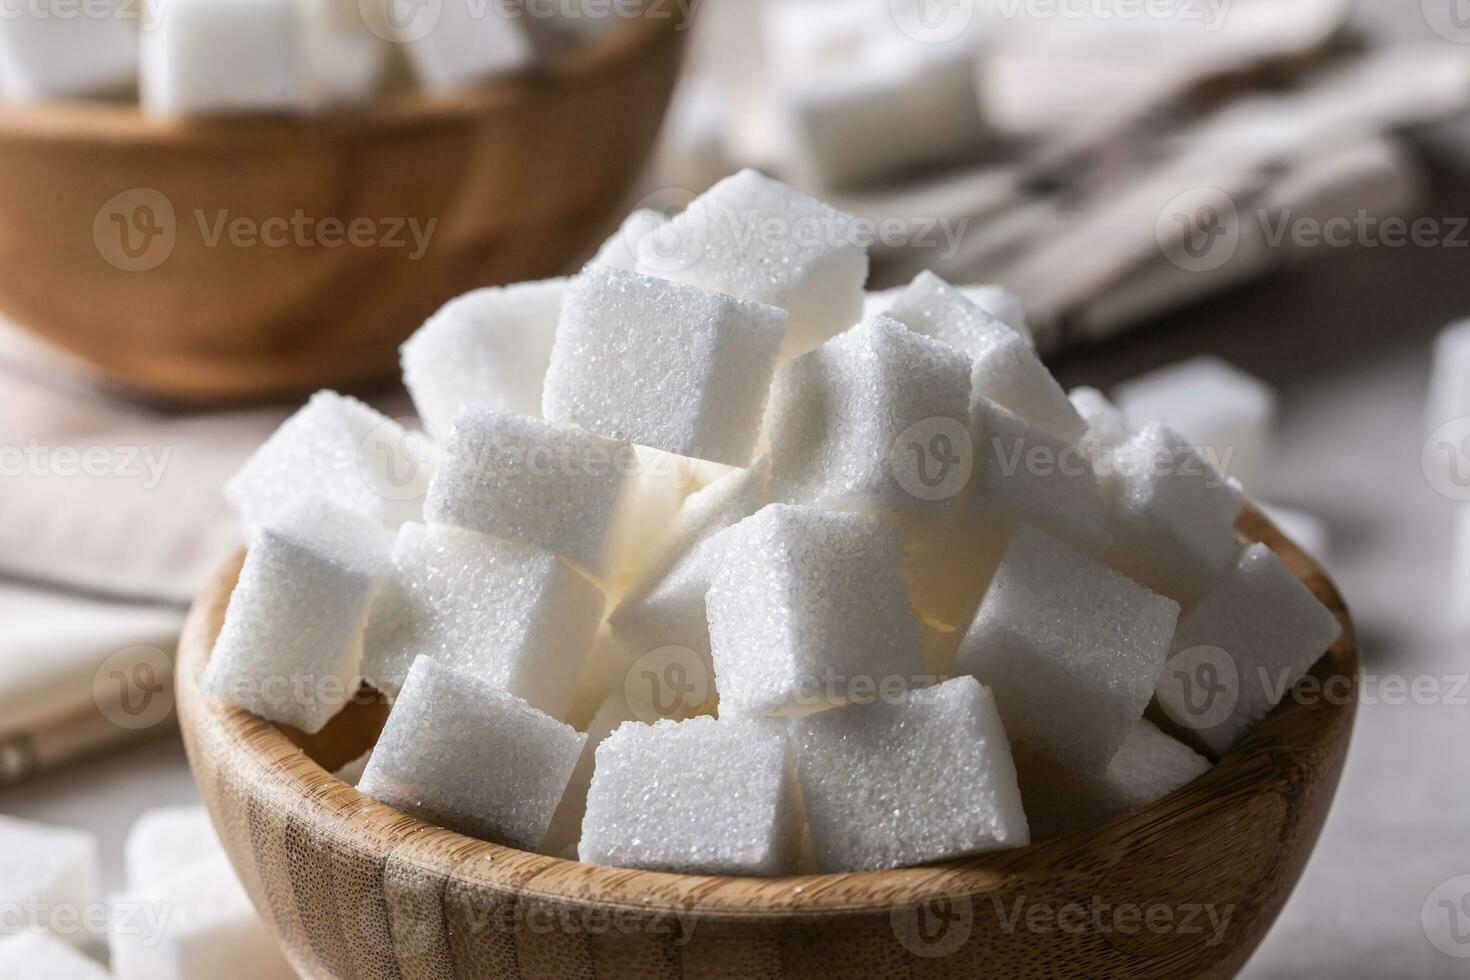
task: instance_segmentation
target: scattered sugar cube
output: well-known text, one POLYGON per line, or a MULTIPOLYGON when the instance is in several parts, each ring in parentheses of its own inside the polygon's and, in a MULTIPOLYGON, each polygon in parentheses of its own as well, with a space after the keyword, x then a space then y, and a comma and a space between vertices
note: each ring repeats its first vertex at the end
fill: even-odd
POLYGON ((30 102, 106 94, 131 88, 135 83, 138 71, 138 40, 136 32, 122 15, 122 8, 106 2, 83 10, 56 0, 37 0, 10 8, 0 20, 0 93, 9 101, 30 102))
POLYGON ((90 834, 71 829, 49 826, 0 815, 0 908, 12 913, 0 917, 0 936, 32 930, 46 931, 71 946, 84 946, 91 938, 81 923, 69 917, 64 921, 57 915, 62 909, 79 913, 97 900, 100 892, 100 873, 97 840, 90 834))
POLYGON ((404 381, 423 421, 442 438, 448 436, 457 411, 468 406, 499 409, 533 417, 540 417, 543 385, 550 359, 566 286, 564 278, 477 290, 449 302, 424 324, 402 347, 404 381))
MULTIPOLYGON (((992 284, 981 284, 956 287, 970 302, 1023 337, 1035 347, 1035 342, 1023 304, 1015 294, 1001 286, 992 284)), ((910 287, 904 286, 883 290, 866 292, 862 319, 869 319, 874 316, 887 314, 894 301, 910 287)))
POLYGON ((1470 319, 1447 326, 1436 339, 1433 349, 1433 365, 1429 391, 1427 429, 1431 432, 1456 419, 1470 416, 1470 319))
POLYGON ((211 980, 218 977, 247 977, 251 980, 296 980, 296 975, 256 911, 224 854, 174 875, 154 889, 126 894, 113 899, 114 923, 109 939, 112 966, 119 980, 211 980))
POLYGON ((45 933, 37 931, 27 931, 0 940, 0 975, 18 980, 109 980, 110 976, 99 964, 45 933))
POLYGON ((319 494, 342 506, 393 527, 418 518, 430 473, 426 465, 403 467, 405 456, 413 457, 415 448, 410 436, 401 426, 353 398, 323 390, 280 427, 225 486, 224 493, 247 532, 274 518, 302 497, 319 494))
POLYGON ((301 0, 299 7, 303 56, 309 69, 319 102, 327 104, 365 104, 378 94, 383 82, 390 55, 389 43, 372 31, 361 12, 358 0, 301 0))
POLYGON ((207 811, 201 806, 181 806, 154 809, 143 814, 133 825, 126 840, 124 851, 127 886, 132 891, 149 891, 161 886, 168 880, 191 866, 203 863, 223 853, 222 848, 207 811))
POLYGON ((952 667, 954 674, 971 674, 994 690, 1011 738, 1084 770, 1103 770, 1143 715, 1162 670, 1179 614, 1179 607, 1036 529, 1019 527, 1013 531, 999 567, 976 616, 961 643, 952 667))
POLYGON ((1235 478, 1248 488, 1259 486, 1271 440, 1277 400, 1269 385, 1213 356, 1201 356, 1148 373, 1118 387, 1114 394, 1118 405, 1133 426, 1140 428, 1153 421, 1162 421, 1200 449, 1217 469, 1235 478))
POLYGON ((1087 555, 1101 555, 1112 543, 1108 508, 1090 457, 1079 447, 1069 445, 1051 437, 1003 407, 979 397, 972 408, 977 465, 970 505, 977 515, 987 520, 1005 524, 1024 524, 1039 528, 1087 555))
POLYGON ((678 723, 665 721, 649 726, 633 723, 620 726, 599 746, 579 847, 580 860, 590 864, 690 874, 756 875, 771 876, 787 873, 793 868, 800 839, 798 794, 782 726, 760 721, 728 721, 698 718, 678 723))
POLYGON ((201 682, 203 690, 263 717, 312 733, 320 731, 357 693, 364 621, 392 552, 392 533, 321 498, 307 498, 254 534, 217 643, 201 682))
POLYGON ((758 437, 788 316, 780 309, 691 286, 595 265, 573 281, 566 298, 545 384, 544 417, 669 452, 739 466, 749 465, 758 437))
POLYGON ((631 273, 637 271, 637 255, 641 242, 666 224, 669 218, 662 212, 645 208, 632 211, 617 230, 600 248, 590 265, 616 269, 631 273))
POLYGON ((607 553, 608 579, 612 586, 611 591, 622 591, 646 571, 666 530, 697 482, 694 460, 647 447, 634 445, 635 469, 621 497, 610 529, 607 553))
POLYGON ((790 358, 814 349, 859 321, 862 311, 863 289, 868 273, 867 249, 856 227, 857 219, 750 169, 718 183, 669 223, 639 243, 639 269, 643 272, 781 308, 791 315, 782 357, 790 358))
POLYGON ((606 698, 586 727, 586 741, 569 783, 556 811, 542 849, 547 854, 577 861, 577 848, 587 807, 587 800, 595 770, 595 758, 598 747, 621 725, 638 720, 638 712, 631 707, 625 694, 617 693, 606 698))
POLYGON ((1461 504, 1456 511, 1455 526, 1453 537, 1454 554, 1451 574, 1450 607, 1449 623, 1456 632, 1470 633, 1470 505, 1461 504))
POLYGON ((1233 529, 1244 502, 1240 484, 1224 477, 1192 446, 1168 427, 1154 422, 1114 452, 1101 481, 1111 518, 1115 545, 1108 557, 1109 563, 1145 586, 1188 607, 1213 585, 1235 559, 1238 547, 1233 529))
POLYGON ((1086 426, 1061 387, 1026 340, 1018 335, 1003 339, 988 349, 974 361, 972 392, 974 399, 985 398, 1006 408, 1054 438, 1066 444, 1079 444, 1086 434, 1086 426))
POLYGON ((972 677, 961 677, 927 689, 818 714, 791 722, 791 737, 813 846, 820 870, 831 873, 889 869, 1028 845, 1030 837, 1010 745, 993 695, 972 677))
POLYGON ((1042 753, 1020 748, 1015 759, 1024 803, 1034 840, 1047 840, 1100 825, 1122 814, 1139 810, 1183 787, 1211 768, 1207 759, 1147 721, 1141 719, 1102 773, 1082 773, 1056 763, 1042 753))
POLYGON ((890 518, 904 533, 904 567, 913 609, 918 616, 952 630, 963 630, 970 622, 1000 560, 1009 532, 1009 526, 988 519, 976 509, 938 520, 908 518, 901 515, 890 518))
POLYGON ((1326 557, 1329 546, 1329 532, 1326 524, 1321 518, 1301 510, 1255 501, 1255 506, 1289 539, 1309 554, 1319 559, 1326 557))
POLYGON ((1087 426, 1087 432, 1082 444, 1091 451, 1110 450, 1122 445, 1134 436, 1135 432, 1123 414, 1102 392, 1090 387, 1079 387, 1072 390, 1067 397, 1087 426))
POLYGON ((848 508, 936 516, 956 508, 956 494, 929 494, 928 478, 947 475, 951 463, 930 452, 939 436, 958 458, 969 419, 970 364, 966 357, 949 346, 909 330, 896 320, 880 316, 864 323, 783 367, 778 373, 771 408, 772 499, 832 508, 848 508))
POLYGON ((1158 703, 1168 717, 1216 756, 1227 751, 1275 706, 1341 635, 1341 624, 1267 546, 1249 545, 1216 586, 1181 619, 1157 690, 1158 703))
POLYGON ((921 646, 902 572, 902 546, 900 532, 877 517, 773 504, 710 540, 711 586, 707 596, 707 610, 721 717, 804 713, 851 700, 879 687, 905 689, 924 669, 921 646))
POLYGON ((604 598, 597 586, 557 556, 536 547, 457 528, 408 524, 400 530, 382 591, 372 608, 364 636, 363 676, 380 691, 397 693, 420 656, 432 657, 441 666, 466 672, 552 716, 567 716, 576 682, 603 614, 604 598))
POLYGON ((446 667, 422 656, 412 666, 359 787, 363 794, 430 823, 495 843, 527 850, 539 849, 578 762, 586 737, 475 675, 446 667))
POLYGON ((407 17, 388 0, 379 0, 387 9, 380 12, 384 22, 373 26, 384 30, 401 45, 415 74, 424 88, 434 92, 454 91, 494 76, 521 70, 535 61, 535 51, 531 40, 518 18, 506 16, 499 5, 478 6, 472 3, 450 2, 413 7, 407 17))
POLYGON ((456 416, 425 504, 427 521, 452 525, 535 545, 601 572, 605 570, 609 534, 620 499, 637 464, 632 447, 579 430, 496 410, 468 407, 456 416))
POLYGON ((897 291, 889 301, 884 314, 915 331, 945 343, 976 361, 982 360, 994 345, 1017 335, 1016 331, 969 300, 962 292, 932 273, 926 271, 919 274, 908 287, 897 291))
POLYGON ((312 109, 318 98, 302 43, 298 0, 167 0, 142 35, 140 87, 144 112, 155 115, 291 110, 300 111, 312 109))
POLYGON ((642 576, 633 584, 608 619, 614 630, 642 653, 666 646, 683 646, 708 657, 710 650, 705 598, 709 588, 710 571, 704 559, 706 543, 720 532, 752 516, 768 503, 768 466, 764 459, 748 470, 736 470, 688 498, 663 536, 656 555, 642 576))

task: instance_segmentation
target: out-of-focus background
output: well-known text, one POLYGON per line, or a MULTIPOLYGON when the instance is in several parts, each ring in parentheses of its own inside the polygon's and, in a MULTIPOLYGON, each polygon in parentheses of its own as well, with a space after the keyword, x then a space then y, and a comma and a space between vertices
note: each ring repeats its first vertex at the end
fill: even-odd
MULTIPOLYGON (((1127 396, 1131 379, 1206 354, 1269 386, 1274 407, 1247 491, 1321 558, 1346 595, 1360 628, 1366 677, 1351 754, 1327 828, 1291 903, 1246 971, 1250 977, 1470 976, 1470 662, 1450 611, 1470 607, 1470 577, 1455 585, 1455 526, 1470 488, 1430 464, 1442 450, 1466 466, 1470 442, 1426 409, 1435 335, 1470 309, 1470 15, 1461 0, 1386 3, 1381 0, 911 0, 703 0, 661 142, 620 207, 675 208, 738 167, 757 166, 873 221, 876 290, 930 268, 958 284, 1001 283, 1023 299, 1039 343, 1066 386, 1086 384, 1127 396)), ((168 712, 169 656, 191 595, 238 545, 219 485, 300 399, 254 400, 244 408, 145 396, 44 340, 41 324, 0 333, 0 813, 98 833, 108 889, 122 887, 122 839, 142 811, 198 799, 168 712)), ((1213 390, 1197 374, 1153 379, 1159 410, 1185 428, 1213 390)), ((411 414, 406 398, 388 382, 356 387, 392 416, 411 414)), ((612 224, 587 231, 582 258, 613 228, 612 224)), ((85 292, 89 266, 78 260, 72 285, 85 292)), ((112 310, 94 309, 104 344, 112 310)), ((14 128, 0 109, 0 140, 14 128)))

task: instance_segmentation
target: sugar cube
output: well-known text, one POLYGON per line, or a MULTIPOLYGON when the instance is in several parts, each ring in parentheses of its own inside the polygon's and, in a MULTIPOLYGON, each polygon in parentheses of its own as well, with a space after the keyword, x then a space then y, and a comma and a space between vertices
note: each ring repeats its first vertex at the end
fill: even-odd
POLYGON ((431 472, 415 455, 415 443, 401 426, 353 398, 323 390, 281 426, 224 487, 225 496, 238 515, 246 532, 274 518, 298 499, 315 494, 393 527, 418 517, 431 472))
POLYGON ((879 688, 906 689, 924 670, 921 646, 902 573, 902 544, 899 532, 879 517, 773 504, 710 540, 711 585, 707 597, 707 611, 721 717, 804 713, 842 703, 879 688))
POLYGON ((41 0, 12 8, 0 20, 0 93, 9 101, 28 102, 103 94, 132 88, 138 73, 138 36, 125 18, 123 6, 105 2, 84 12, 57 0, 41 0))
POLYGON ((297 0, 169 0, 141 36, 141 99, 144 111, 155 115, 311 109, 317 97, 301 40, 301 25, 297 0))
POLYGON ((1181 618, 1157 691, 1158 703, 1168 717, 1213 754, 1223 754, 1270 711, 1341 635, 1341 623, 1266 545, 1257 543, 1248 547, 1215 587, 1181 618))
POLYGON ((749 470, 736 470, 688 498, 666 531, 647 570, 627 591, 608 619, 614 630, 628 642, 645 652, 664 646, 684 646, 707 657, 709 653, 709 631, 705 602, 711 574, 703 558, 705 544, 720 532, 755 514, 768 503, 768 467, 763 459, 749 470))
POLYGON ((1330 536, 1326 522, 1316 515, 1297 509, 1255 500, 1255 505, 1284 535, 1310 555, 1319 559, 1327 557, 1330 536))
POLYGON ((1179 607, 1038 530, 1020 526, 1013 531, 996 574, 959 648, 952 669, 955 674, 971 674, 994 690, 1011 738, 1085 770, 1104 769, 1146 709, 1162 670, 1179 615, 1179 607))
POLYGON ((600 248, 590 265, 612 268, 632 273, 637 271, 637 255, 641 242, 668 222, 668 218, 662 211, 644 208, 632 211, 617 230, 600 248))
POLYGON ((1199 449, 1217 469, 1249 488, 1259 485, 1270 444, 1276 408, 1276 396, 1267 384, 1214 356, 1201 356, 1156 370, 1117 387, 1114 399, 1132 425, 1140 428, 1152 421, 1162 421, 1199 449))
POLYGON ((225 855, 221 855, 184 870, 153 889, 125 894, 114 899, 115 924, 108 937, 112 966, 119 980, 203 980, 218 977, 248 977, 252 980, 295 980, 296 976, 264 922, 260 919, 225 855))
POLYGON ((495 843, 527 850, 540 848, 578 761, 587 737, 475 675, 448 668, 422 656, 412 666, 359 787, 363 794, 428 822, 495 843))
POLYGON ((945 343, 967 355, 973 361, 981 360, 996 345, 1002 341, 1017 336, 1016 332, 1001 321, 973 303, 961 291, 927 270, 919 274, 907 288, 897 291, 888 303, 884 314, 915 331, 945 343))
POLYGON ((1084 386, 1073 389, 1068 395, 1069 400, 1087 426, 1087 432, 1082 444, 1092 452, 1114 449, 1131 439, 1135 433, 1123 413, 1101 392, 1094 388, 1084 386))
POLYGON ((631 707, 626 694, 616 693, 606 698, 586 727, 586 743, 556 811, 542 848, 545 853, 576 860, 582 825, 587 810, 587 800, 595 770, 595 756, 598 748, 620 725, 638 720, 638 712, 631 707))
POLYGON ((798 792, 790 763, 786 737, 781 726, 761 721, 731 721, 697 718, 682 722, 663 721, 651 726, 632 723, 619 727, 598 747, 578 856, 584 863, 689 874, 778 875, 792 870, 800 837, 798 792))
POLYGON ((961 677, 930 688, 798 719, 791 723, 791 737, 816 860, 823 872, 851 872, 895 868, 1027 845, 1031 841, 1009 743, 993 694, 971 677, 961 677))
POLYGON ((1107 562, 1154 591, 1189 606, 1214 584, 1235 558, 1238 548, 1233 530, 1244 500, 1239 484, 1222 476, 1199 452, 1169 427, 1154 422, 1112 453, 1101 480, 1115 541, 1107 562))
POLYGON ((1084 554, 1099 555, 1112 543, 1108 509, 1092 461, 1083 449, 1056 440, 1003 407, 981 397, 973 405, 974 442, 977 462, 970 505, 978 516, 1002 524, 1025 524, 1043 529, 1084 554))
POLYGON ((999 562, 1009 531, 1008 525, 990 520, 977 509, 939 520, 914 519, 898 515, 889 518, 904 534, 904 567, 913 609, 922 618, 952 630, 962 630, 969 624, 999 562))
POLYGON ((133 825, 125 842, 124 857, 128 889, 136 891, 151 891, 189 867, 206 862, 222 853, 222 848, 207 811, 202 806, 181 806, 154 809, 144 813, 133 825))
POLYGON ((100 873, 97 840, 90 834, 66 828, 49 826, 0 815, 0 908, 12 913, 0 918, 0 936, 32 930, 46 931, 71 946, 83 946, 91 939, 77 918, 100 896, 100 873))
POLYGON ((782 357, 790 358, 813 349, 858 322, 862 312, 863 289, 868 273, 868 257, 857 219, 750 169, 717 183, 679 215, 639 244, 639 271, 785 309, 791 316, 782 357))
POLYGON ((0 940, 0 975, 17 980, 109 980, 110 976, 99 964, 45 933, 37 931, 27 931, 0 940))
POLYGON ((389 43, 372 31, 356 0, 306 0, 298 5, 303 56, 311 74, 318 101, 327 104, 364 104, 376 95, 383 81, 390 54, 389 43))
POLYGON ((771 408, 771 474, 773 499, 833 508, 848 508, 935 516, 955 509, 956 495, 944 489, 954 467, 963 465, 962 451, 969 420, 970 363, 964 355, 949 346, 909 330, 896 320, 881 316, 865 322, 783 367, 778 373, 771 408))
POLYGON ((537 546, 601 572, 605 570, 609 534, 620 499, 637 464, 633 447, 582 431, 497 410, 470 407, 456 415, 425 505, 427 521, 457 526, 537 546))
POLYGON ((466 672, 552 716, 565 717, 570 708, 574 687, 603 614, 604 598, 598 587, 560 558, 536 547, 453 527, 407 524, 400 530, 382 591, 372 608, 364 635, 363 676, 381 692, 398 692, 419 656, 430 656, 441 666, 466 672))
POLYGON ((357 694, 364 622, 391 553, 393 537, 387 530, 320 498, 306 498, 252 536, 246 560, 228 606, 224 624, 201 683, 203 690, 273 721, 289 724, 305 732, 318 732, 357 694))
POLYGON ((419 413, 427 425, 442 438, 449 434, 456 412, 467 406, 499 409, 539 418, 541 411, 542 392, 566 287, 566 279, 550 280, 474 291, 449 302, 424 324, 402 347, 403 378, 419 413))
POLYGON ((1449 325, 1441 332, 1434 343, 1432 371, 1428 400, 1427 429, 1431 432, 1458 418, 1470 417, 1470 319, 1449 325))
POLYGON ((420 84, 431 92, 444 92, 466 87, 490 77, 517 71, 529 66, 536 58, 532 41, 518 18, 508 17, 499 5, 479 6, 471 3, 451 2, 411 6, 407 17, 391 0, 363 1, 364 11, 372 11, 371 27, 400 43, 420 84))
POLYGON ((612 592, 619 592, 627 587, 645 571, 653 560, 660 540, 689 494, 695 489, 697 470, 694 460, 642 446, 633 445, 634 470, 620 500, 611 525, 607 550, 608 581, 612 592))
POLYGON ((1022 795, 1034 840, 1046 840, 1099 825, 1120 815, 1140 809, 1167 796, 1209 770, 1209 761, 1181 742, 1159 730, 1153 723, 1141 719, 1102 773, 1080 772, 1055 762, 1043 754, 1023 748, 1015 754, 1022 795))
POLYGON ((1026 340, 1017 336, 1003 339, 974 361, 972 385, 973 397, 987 399, 1006 408, 1054 438, 1068 444, 1077 444, 1085 437, 1087 427, 1061 387, 1026 340))
POLYGON ((678 454, 740 466, 748 465, 759 436, 772 378, 788 317, 782 310, 696 287, 593 265, 572 283, 565 301, 545 385, 543 411, 546 419, 582 426, 602 434, 678 454))
MULTIPOLYGON (((1015 294, 1002 286, 991 284, 980 284, 956 287, 970 302, 1023 337, 1034 347, 1035 342, 1023 304, 1015 294)), ((888 314, 890 308, 897 298, 909 289, 908 285, 884 290, 866 292, 864 301, 863 320, 881 314, 888 314)))

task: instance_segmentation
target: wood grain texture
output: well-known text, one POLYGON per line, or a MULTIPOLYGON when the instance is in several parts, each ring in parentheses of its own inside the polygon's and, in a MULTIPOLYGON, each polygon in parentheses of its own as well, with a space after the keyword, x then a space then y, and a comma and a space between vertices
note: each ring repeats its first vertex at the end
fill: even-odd
POLYGON ((1088 831, 995 855, 900 871, 767 880, 682 876, 592 867, 499 847, 434 828, 367 799, 324 771, 370 748, 383 721, 381 708, 356 706, 309 740, 198 692, 199 684, 239 568, 227 568, 191 612, 180 650, 178 705, 188 752, 199 786, 236 868, 304 978, 374 978, 509 978, 513 980, 697 980, 1021 977, 1226 977, 1237 972, 1260 941, 1294 886, 1320 832, 1344 763, 1356 707, 1358 661, 1354 631, 1343 601, 1322 570, 1253 511, 1241 519, 1242 536, 1269 544, 1344 624, 1344 635, 1312 672, 1335 696, 1288 699, 1211 771, 1166 800, 1088 831))
POLYGON ((608 232, 655 140, 678 73, 684 35, 676 18, 648 16, 537 70, 456 95, 403 97, 359 114, 309 119, 267 118, 176 121, 146 120, 135 107, 95 103, 0 109, 0 313, 132 390, 192 403, 223 403, 380 381, 397 375, 399 344, 443 302, 472 288, 564 275, 608 232), (292 217, 298 212, 312 221, 370 219, 373 245, 332 247, 315 231, 244 248, 216 236, 221 221, 247 219, 258 228, 292 217), (173 250, 155 267, 133 272, 119 266, 124 228, 146 263, 165 253, 141 251, 148 238, 130 224, 136 214, 146 228, 172 228, 173 250), (414 259, 414 237, 394 224, 411 219, 432 230, 426 252, 414 259), (140 191, 157 191, 168 205, 139 213, 140 191))

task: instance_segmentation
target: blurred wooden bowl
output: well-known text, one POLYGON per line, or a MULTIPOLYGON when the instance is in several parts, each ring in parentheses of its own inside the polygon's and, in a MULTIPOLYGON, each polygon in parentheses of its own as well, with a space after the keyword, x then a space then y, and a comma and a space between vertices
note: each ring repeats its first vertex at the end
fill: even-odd
POLYGON ((668 9, 647 15, 545 67, 454 96, 401 98, 356 114, 313 119, 255 118, 169 122, 145 119, 135 106, 75 103, 0 110, 0 314, 88 363, 127 389, 190 403, 243 401, 377 381, 397 375, 398 345, 445 300, 473 288, 563 274, 607 231, 655 140, 678 73, 684 30, 668 9), (231 245, 230 222, 262 234, 255 244, 231 245), (417 257, 409 220, 431 231, 428 249, 417 257), (304 234, 286 225, 299 214, 312 224, 304 234), (356 242, 346 239, 352 221, 363 219, 356 242))
POLYGON ((305 978, 499 978, 549 980, 580 978, 766 978, 1155 977, 1230 976, 1242 967, 1286 902, 1321 830, 1348 748, 1357 699, 1357 649, 1349 614, 1324 572, 1257 513, 1241 519, 1244 536, 1268 543, 1343 622, 1345 634, 1312 672, 1335 696, 1288 699, 1210 772, 1161 802, 1091 830, 1003 853, 901 871, 779 879, 691 877, 593 867, 495 846, 432 827, 376 803, 327 773, 372 747, 386 711, 352 707, 317 738, 301 738, 200 692, 197 685, 217 634, 239 566, 227 568, 191 612, 180 650, 178 708, 191 764, 222 840, 254 901, 305 978))

